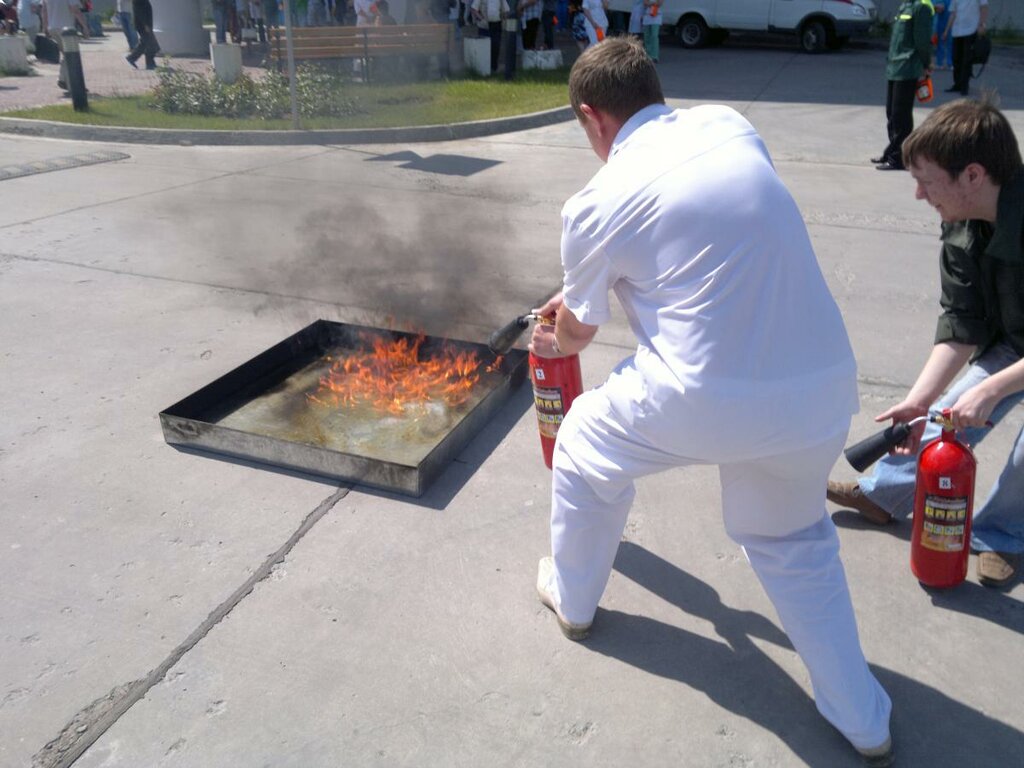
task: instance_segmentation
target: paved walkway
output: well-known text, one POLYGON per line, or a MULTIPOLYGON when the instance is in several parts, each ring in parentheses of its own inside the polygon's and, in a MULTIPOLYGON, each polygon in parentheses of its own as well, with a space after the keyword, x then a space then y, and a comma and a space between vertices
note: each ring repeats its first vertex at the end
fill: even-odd
MULTIPOLYGON (((102 96, 121 96, 143 93, 153 88, 157 82, 156 72, 131 68, 123 58, 129 50, 124 35, 118 30, 108 28, 103 37, 95 37, 81 41, 81 47, 86 84, 91 94, 102 96)), ((28 60, 35 76, 0 78, 0 112, 4 112, 66 102, 71 97, 57 86, 59 65, 38 61, 31 54, 28 60)), ((212 66, 208 57, 162 57, 157 62, 161 64, 168 63, 177 68, 200 72, 208 71, 212 66)), ((260 65, 264 57, 265 47, 257 44, 243 49, 243 62, 245 71, 254 76, 265 71, 260 65)))

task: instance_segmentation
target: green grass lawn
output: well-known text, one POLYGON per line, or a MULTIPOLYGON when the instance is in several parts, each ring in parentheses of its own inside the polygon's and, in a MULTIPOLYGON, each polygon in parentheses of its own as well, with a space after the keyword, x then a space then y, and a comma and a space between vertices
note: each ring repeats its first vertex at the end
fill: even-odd
MULTIPOLYGON (((301 128, 309 129, 373 128, 457 123, 523 114, 565 106, 568 102, 567 86, 568 70, 518 72, 515 80, 507 81, 500 76, 387 85, 351 83, 341 92, 359 106, 359 114, 342 117, 301 118, 301 128)), ((148 96, 111 98, 90 97, 88 112, 75 112, 69 103, 3 113, 7 117, 19 117, 81 124, 154 128, 224 130, 279 130, 292 128, 290 119, 243 119, 164 113, 154 108, 152 98, 148 96)))

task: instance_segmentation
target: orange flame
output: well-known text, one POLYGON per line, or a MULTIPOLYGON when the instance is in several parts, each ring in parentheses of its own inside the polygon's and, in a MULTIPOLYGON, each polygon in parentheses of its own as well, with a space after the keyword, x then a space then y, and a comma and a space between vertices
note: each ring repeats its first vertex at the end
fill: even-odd
MULTIPOLYGON (((420 359, 425 336, 403 337, 393 340, 370 334, 361 334, 361 338, 368 349, 353 352, 342 359, 333 360, 329 370, 320 380, 318 392, 308 395, 310 400, 323 406, 346 407, 368 405, 377 410, 394 414, 404 414, 408 406, 424 406, 430 402, 442 402, 449 407, 456 407, 466 402, 480 379, 481 363, 476 351, 459 351, 447 344, 430 356, 420 359)), ((483 370, 488 371, 497 370, 500 358, 483 370)))

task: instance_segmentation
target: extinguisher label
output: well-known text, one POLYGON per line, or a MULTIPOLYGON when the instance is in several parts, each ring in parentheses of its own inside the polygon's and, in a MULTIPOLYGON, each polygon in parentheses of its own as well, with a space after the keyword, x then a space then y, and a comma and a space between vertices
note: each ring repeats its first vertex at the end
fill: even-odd
POLYGON ((944 552, 963 551, 965 544, 965 531, 968 501, 967 497, 951 497, 926 495, 925 499, 923 527, 921 541, 922 546, 935 551, 944 552))
POLYGON ((540 434, 544 436, 554 438, 563 419, 565 411, 561 388, 545 388, 534 386, 535 403, 540 434))

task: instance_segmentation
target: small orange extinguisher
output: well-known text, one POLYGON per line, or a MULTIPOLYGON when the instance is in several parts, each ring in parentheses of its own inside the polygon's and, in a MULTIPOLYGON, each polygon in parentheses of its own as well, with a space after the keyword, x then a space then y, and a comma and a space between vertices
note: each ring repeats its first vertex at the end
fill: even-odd
POLYGON ((976 468, 976 460, 970 448, 956 440, 949 409, 944 409, 941 416, 931 419, 942 425, 941 436, 924 447, 918 458, 910 558, 912 572, 923 585, 939 588, 954 587, 962 582, 967 575, 976 468))
MULTIPOLYGON (((583 392, 581 368, 578 353, 554 358, 541 357, 530 352, 528 360, 543 456, 546 465, 550 470, 557 432, 574 399, 583 392)), ((554 318, 528 314, 518 318, 491 335, 488 345, 494 354, 506 354, 532 319, 540 323, 553 324, 554 318)))

